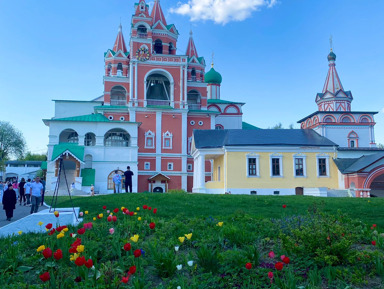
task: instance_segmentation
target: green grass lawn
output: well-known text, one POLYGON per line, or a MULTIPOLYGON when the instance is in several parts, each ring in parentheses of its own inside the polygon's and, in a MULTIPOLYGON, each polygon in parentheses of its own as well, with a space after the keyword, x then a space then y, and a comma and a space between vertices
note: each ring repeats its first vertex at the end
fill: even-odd
MULTIPOLYGON (((384 211, 384 199, 322 198, 299 196, 204 195, 200 194, 175 193, 161 194, 142 193, 103 195, 92 197, 58 197, 57 208, 79 206, 85 220, 77 227, 69 226, 65 229, 60 226, 60 215, 56 224, 39 224, 50 227, 46 234, 19 234, 0 240, 0 289, 76 288, 141 289, 251 289, 260 288, 283 289, 303 289, 348 288, 375 289, 384 288, 384 211), (53 257, 61 250, 61 258, 53 257), (44 245, 45 251, 36 250, 44 245)), ((52 203, 52 197, 46 197, 46 203, 52 203)))
MULTIPOLYGON (((73 197, 73 204, 83 210, 85 209, 93 211, 100 210, 103 205, 107 205, 110 207, 122 207, 120 206, 133 207, 140 206, 144 203, 151 204, 152 207, 162 207, 161 214, 164 217, 173 217, 177 216, 190 218, 195 217, 207 217, 211 216, 215 218, 231 215, 237 211, 241 211, 256 218, 281 218, 283 204, 287 204, 287 208, 283 211, 287 215, 300 215, 306 213, 310 207, 316 206, 324 212, 335 213, 339 210, 353 218, 356 218, 368 224, 376 224, 384 228, 384 198, 326 198, 302 196, 261 196, 239 195, 215 195, 193 194, 161 194, 142 193, 138 194, 123 194, 103 195, 92 197, 73 197)), ((69 197, 58 197, 58 207, 71 207, 71 202, 69 197)), ((47 203, 51 205, 51 198, 46 197, 47 203)))

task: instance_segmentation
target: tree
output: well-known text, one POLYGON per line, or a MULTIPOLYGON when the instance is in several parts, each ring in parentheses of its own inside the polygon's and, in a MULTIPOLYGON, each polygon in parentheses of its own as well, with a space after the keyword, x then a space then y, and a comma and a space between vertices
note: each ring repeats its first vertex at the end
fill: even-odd
POLYGON ((384 145, 380 143, 376 146, 379 147, 377 148, 384 149, 384 145))
POLYGON ((20 160, 27 161, 46 161, 47 159, 47 155, 45 154, 34 154, 31 152, 27 152, 26 155, 20 160))
MULTIPOLYGON (((281 124, 283 123, 279 123, 277 124, 272 127, 269 128, 271 129, 284 129, 283 125, 281 124)), ((294 125, 292 124, 290 124, 288 128, 290 129, 294 129, 294 125)))
POLYGON ((20 158, 23 156, 25 148, 25 140, 23 135, 21 132, 8 122, 0 121, 0 170, 3 169, 5 161, 12 157, 20 158))

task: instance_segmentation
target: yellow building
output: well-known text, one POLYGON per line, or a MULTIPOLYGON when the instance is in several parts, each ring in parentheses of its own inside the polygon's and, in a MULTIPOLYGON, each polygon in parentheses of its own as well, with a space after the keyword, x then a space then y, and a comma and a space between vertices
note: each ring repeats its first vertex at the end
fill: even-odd
POLYGON ((339 172, 333 160, 336 156, 337 145, 326 138, 321 136, 312 130, 289 129, 285 130, 265 129, 258 130, 198 130, 194 131, 192 147, 192 155, 194 159, 194 179, 193 192, 220 194, 229 193, 233 194, 288 195, 300 194, 318 196, 327 196, 327 191, 339 189, 339 172), (206 176, 205 169, 207 160, 211 160, 212 172, 211 181, 205 182, 206 176))

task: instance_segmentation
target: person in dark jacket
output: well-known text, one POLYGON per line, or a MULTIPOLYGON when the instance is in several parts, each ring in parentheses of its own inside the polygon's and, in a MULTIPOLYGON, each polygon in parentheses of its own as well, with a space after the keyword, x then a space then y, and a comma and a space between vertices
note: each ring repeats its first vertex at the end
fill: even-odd
POLYGON ((26 183, 24 178, 22 178, 21 181, 18 186, 19 186, 20 203, 21 206, 22 204, 23 201, 25 206, 26 202, 26 199, 24 186, 26 183))
POLYGON ((3 208, 6 212, 7 221, 11 221, 11 219, 13 216, 13 210, 15 209, 17 200, 16 196, 16 192, 14 190, 11 183, 10 185, 9 183, 8 188, 4 193, 3 198, 3 208))

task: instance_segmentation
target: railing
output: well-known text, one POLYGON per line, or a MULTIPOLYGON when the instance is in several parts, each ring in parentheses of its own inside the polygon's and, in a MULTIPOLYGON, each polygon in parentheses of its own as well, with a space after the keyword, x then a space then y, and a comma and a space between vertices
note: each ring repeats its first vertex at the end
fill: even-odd
POLYGON ((148 34, 146 33, 142 33, 138 32, 137 35, 138 38, 147 38, 148 34))
POLYGON ((193 76, 191 77, 192 81, 196 82, 196 76, 193 76))
POLYGON ((161 100, 151 99, 147 99, 147 105, 165 106, 170 106, 170 101, 168 100, 161 100))
POLYGON ((110 105, 115 106, 125 106, 126 104, 126 100, 115 100, 111 99, 110 104, 110 105))
POLYGON ((191 110, 200 110, 201 108, 201 104, 188 104, 188 109, 191 110))

